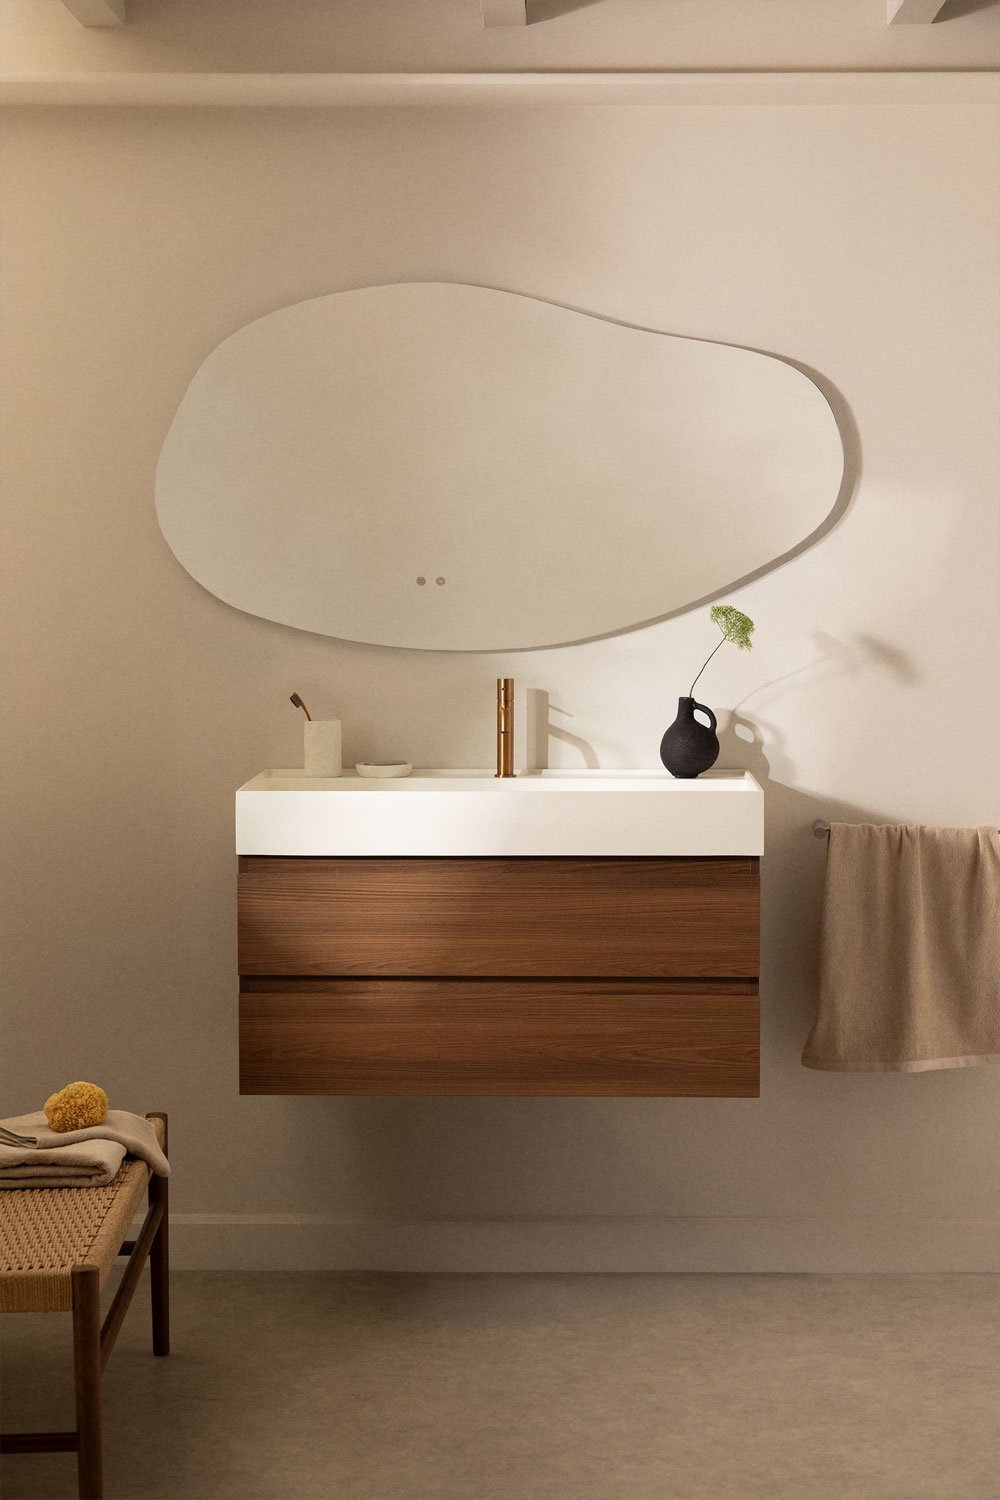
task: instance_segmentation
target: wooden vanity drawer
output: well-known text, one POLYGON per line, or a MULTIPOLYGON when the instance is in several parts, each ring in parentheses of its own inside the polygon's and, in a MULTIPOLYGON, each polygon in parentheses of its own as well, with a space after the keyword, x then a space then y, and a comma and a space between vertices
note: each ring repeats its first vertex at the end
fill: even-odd
POLYGON ((243 1094, 647 1096, 757 1097, 759 1090, 758 998, 756 985, 746 982, 377 980, 248 980, 240 997, 240 1089, 243 1094))
POLYGON ((591 859, 519 858, 320 859, 243 856, 239 876, 239 971, 244 975, 559 977, 756 977, 759 970, 759 862, 752 858, 591 859))

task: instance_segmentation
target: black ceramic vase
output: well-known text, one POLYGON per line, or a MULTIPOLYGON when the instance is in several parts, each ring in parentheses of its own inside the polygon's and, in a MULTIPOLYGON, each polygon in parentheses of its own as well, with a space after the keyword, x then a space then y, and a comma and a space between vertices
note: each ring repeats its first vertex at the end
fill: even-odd
POLYGON ((714 712, 691 697, 679 697, 676 719, 663 735, 660 746, 660 757, 667 770, 676 778, 694 778, 711 767, 719 757, 720 747, 716 733, 717 721, 714 712), (696 710, 709 718, 711 726, 700 723, 694 716, 696 710))

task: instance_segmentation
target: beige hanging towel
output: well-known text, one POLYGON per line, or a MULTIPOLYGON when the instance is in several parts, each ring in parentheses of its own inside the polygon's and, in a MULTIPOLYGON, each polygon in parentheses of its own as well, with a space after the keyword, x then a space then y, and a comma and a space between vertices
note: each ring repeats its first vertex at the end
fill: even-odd
POLYGON ((1000 836, 995 828, 959 828, 833 823, 830 832, 821 938, 818 1017, 803 1050, 802 1063, 811 1068, 848 1071, 923 1071, 1000 1062, 1000 836))

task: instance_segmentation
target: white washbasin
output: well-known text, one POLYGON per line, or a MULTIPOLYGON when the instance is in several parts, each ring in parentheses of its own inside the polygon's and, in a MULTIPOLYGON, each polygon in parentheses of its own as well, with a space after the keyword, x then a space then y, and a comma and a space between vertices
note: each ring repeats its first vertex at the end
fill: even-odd
POLYGON ((664 772, 648 770, 542 771, 499 780, 488 770, 418 770, 404 779, 370 780, 349 773, 334 779, 307 778, 297 770, 268 770, 248 781, 236 794, 237 853, 244 855, 374 857, 401 856, 512 856, 617 857, 759 855, 763 849, 763 792, 751 773, 715 769, 694 780, 676 780, 664 772))

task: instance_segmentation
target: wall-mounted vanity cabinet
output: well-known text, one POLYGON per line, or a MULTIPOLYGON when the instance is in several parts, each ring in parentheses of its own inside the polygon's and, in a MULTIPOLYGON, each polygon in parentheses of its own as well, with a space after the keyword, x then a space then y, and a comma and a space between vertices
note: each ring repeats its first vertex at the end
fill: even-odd
POLYGON ((241 1092, 249 1094, 582 1095, 756 1096, 759 1091, 759 863, 763 827, 761 790, 748 774, 722 772, 686 784, 652 772, 525 777, 503 784, 486 777, 420 773, 404 782, 303 781, 291 773, 265 773, 239 791, 237 804, 241 1092))

